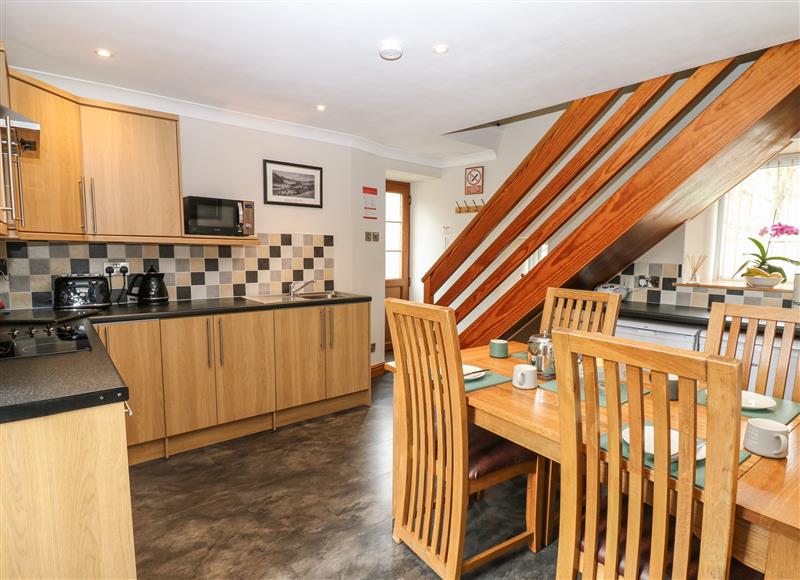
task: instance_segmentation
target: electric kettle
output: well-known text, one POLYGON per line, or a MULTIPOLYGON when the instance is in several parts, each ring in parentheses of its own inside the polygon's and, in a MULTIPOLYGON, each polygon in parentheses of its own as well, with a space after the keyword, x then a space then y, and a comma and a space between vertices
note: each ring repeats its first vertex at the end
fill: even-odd
POLYGON ((167 289, 164 279, 164 273, 158 273, 152 265, 146 273, 133 275, 129 283, 127 293, 129 301, 133 301, 142 304, 149 304, 167 302, 169 298, 167 289))

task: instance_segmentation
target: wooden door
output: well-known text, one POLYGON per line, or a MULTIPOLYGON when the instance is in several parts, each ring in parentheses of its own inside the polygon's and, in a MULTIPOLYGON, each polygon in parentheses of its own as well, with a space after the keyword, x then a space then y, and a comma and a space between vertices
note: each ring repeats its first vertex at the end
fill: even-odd
POLYGON ((164 319, 160 321, 161 346, 164 387, 166 435, 170 436, 211 426, 217 424, 217 407, 212 320, 210 316, 164 319))
POLYGON ((369 303, 357 303, 330 306, 326 308, 327 320, 326 381, 326 397, 331 398, 367 389, 370 384, 370 352, 369 303))
MULTIPOLYGON (((385 294, 387 298, 396 298, 408 300, 409 296, 409 264, 410 232, 410 183, 386 180, 386 231, 384 236, 386 265, 385 272, 385 294)), ((391 351, 391 336, 387 318, 385 330, 385 347, 387 351, 391 351)))
POLYGON ((119 373, 129 390, 129 405, 134 414, 126 417, 127 441, 129 446, 165 437, 164 391, 161 358, 161 348, 160 327, 158 319, 141 321, 94 325, 119 373))
POLYGON ((275 411, 274 313, 269 311, 243 313, 214 316, 216 367, 217 414, 219 424, 275 411))
POLYGON ((276 389, 276 409, 280 410, 325 399, 326 395, 325 374, 325 353, 327 346, 325 334, 325 307, 303 307, 275 310, 274 315, 275 337, 276 389))
POLYGON ((21 114, 37 121, 41 126, 38 157, 21 157, 21 169, 22 181, 17 202, 25 217, 25 225, 17 223, 19 231, 50 233, 84 233, 86 217, 82 185, 81 134, 80 107, 76 102, 58 93, 49 91, 12 76, 10 80, 10 88, 12 108, 21 114))
POLYGON ((90 212, 96 219, 90 233, 110 235, 178 236, 182 233, 182 202, 179 183, 178 124, 176 120, 93 106, 81 106, 81 120, 84 174, 88 182, 86 187, 90 212))

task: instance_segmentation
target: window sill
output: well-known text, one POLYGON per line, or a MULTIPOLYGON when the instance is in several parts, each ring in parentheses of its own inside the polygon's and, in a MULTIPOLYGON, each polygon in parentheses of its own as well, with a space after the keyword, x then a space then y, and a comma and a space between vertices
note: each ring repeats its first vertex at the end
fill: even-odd
POLYGON ((687 282, 676 282, 675 286, 691 287, 712 288, 731 290, 743 290, 769 292, 782 293, 791 293, 793 290, 793 285, 790 283, 783 283, 771 288, 761 287, 753 287, 749 286, 743 281, 735 281, 722 280, 718 281, 693 283, 687 282))

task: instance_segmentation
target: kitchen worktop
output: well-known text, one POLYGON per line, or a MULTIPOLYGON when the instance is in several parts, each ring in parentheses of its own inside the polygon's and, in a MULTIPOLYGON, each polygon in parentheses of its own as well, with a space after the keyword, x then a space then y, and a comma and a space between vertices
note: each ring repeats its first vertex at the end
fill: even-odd
POLYGON ((47 309, 17 310, 0 313, 0 327, 11 327, 50 322, 68 322, 85 325, 92 350, 54 355, 4 360, 0 361, 0 423, 54 414, 81 408, 128 400, 128 391, 91 324, 160 318, 208 315, 285 308, 291 308, 371 301, 371 296, 337 292, 335 297, 319 299, 283 296, 238 297, 196 300, 175 301, 157 305, 116 305, 101 310, 57 311, 47 309))
POLYGON ((85 326, 92 350, 43 356, 4 360, 0 361, 0 423, 8 422, 55 414, 73 410, 128 400, 128 389, 119 375, 98 336, 87 319, 80 319, 73 324, 85 326))
POLYGON ((710 316, 710 309, 699 307, 684 306, 624 301, 620 305, 619 317, 632 318, 696 325, 707 326, 710 316))

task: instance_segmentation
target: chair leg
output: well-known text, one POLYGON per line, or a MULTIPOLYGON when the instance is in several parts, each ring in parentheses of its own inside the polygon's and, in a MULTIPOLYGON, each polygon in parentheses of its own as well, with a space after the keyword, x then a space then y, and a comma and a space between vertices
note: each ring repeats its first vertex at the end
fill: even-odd
POLYGON ((526 530, 532 533, 529 542, 529 549, 535 553, 545 546, 545 518, 548 498, 547 493, 547 476, 548 472, 547 465, 549 461, 539 455, 536 460, 536 471, 528 475, 527 482, 526 511, 526 530))
POLYGON ((557 539, 557 535, 559 514, 559 503, 558 499, 560 479, 560 464, 548 460, 549 466, 547 480, 547 507, 545 517, 545 525, 544 542, 548 545, 557 539))

